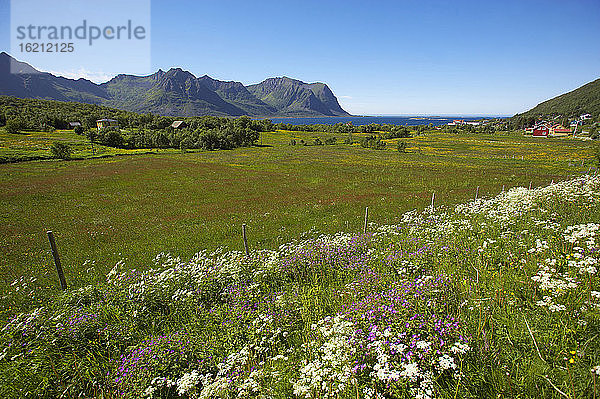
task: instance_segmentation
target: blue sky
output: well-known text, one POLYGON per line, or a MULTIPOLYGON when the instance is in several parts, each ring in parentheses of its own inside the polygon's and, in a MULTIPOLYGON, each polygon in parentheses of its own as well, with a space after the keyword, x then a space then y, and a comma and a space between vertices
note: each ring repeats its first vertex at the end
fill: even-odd
MULTIPOLYGON (((509 115, 526 110, 544 100, 573 89, 600 77, 600 0, 588 0, 422 1, 403 0, 374 2, 360 1, 242 1, 232 0, 210 1, 166 1, 152 0, 151 5, 151 70, 181 67, 199 76, 206 74, 218 79, 255 83, 272 76, 288 76, 309 82, 320 81, 327 83, 338 97, 343 107, 353 114, 454 114, 509 115)), ((8 0, 0 0, 0 50, 10 51, 10 5, 8 0)), ((67 66, 50 64, 41 68, 67 74, 67 66)))

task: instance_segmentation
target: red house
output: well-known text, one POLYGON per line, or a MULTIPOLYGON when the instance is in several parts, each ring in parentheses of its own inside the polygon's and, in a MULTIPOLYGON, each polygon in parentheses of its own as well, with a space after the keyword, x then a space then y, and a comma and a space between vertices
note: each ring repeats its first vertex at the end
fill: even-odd
POLYGON ((544 124, 542 124, 534 126, 533 131, 533 136, 542 136, 547 137, 550 132, 550 128, 548 125, 544 124))

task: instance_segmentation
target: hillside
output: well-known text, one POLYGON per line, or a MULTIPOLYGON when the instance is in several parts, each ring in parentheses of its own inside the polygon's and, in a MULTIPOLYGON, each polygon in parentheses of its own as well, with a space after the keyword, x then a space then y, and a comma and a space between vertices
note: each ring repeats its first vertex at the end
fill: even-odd
POLYGON ((167 71, 160 70, 149 76, 119 75, 105 83, 97 84, 85 79, 74 80, 39 71, 26 63, 20 62, 3 51, 0 55, 0 95, 49 100, 72 101, 101 105, 141 113, 151 113, 167 116, 239 116, 246 115, 256 117, 295 116, 345 116, 350 115, 341 108, 334 94, 325 83, 307 83, 288 78, 270 78, 260 83, 246 87, 242 83, 233 81, 220 81, 205 75, 198 78, 191 73, 180 68, 172 68, 167 71), (11 73, 11 64, 14 70, 20 73, 11 73))
POLYGON ((584 113, 590 113, 596 121, 600 118, 600 78, 574 90, 543 102, 532 109, 516 116, 522 116, 526 117, 531 116, 536 117, 540 116, 559 115, 570 117, 577 117, 584 113))

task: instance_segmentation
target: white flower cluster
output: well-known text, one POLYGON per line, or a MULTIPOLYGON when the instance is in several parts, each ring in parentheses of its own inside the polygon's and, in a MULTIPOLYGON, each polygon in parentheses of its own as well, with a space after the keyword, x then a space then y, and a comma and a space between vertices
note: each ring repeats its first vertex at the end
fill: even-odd
POLYGON ((552 312, 557 312, 564 311, 567 309, 564 305, 553 302, 553 298, 550 296, 544 296, 542 300, 536 302, 537 306, 547 307, 552 312))
POLYGON ((452 370, 456 369, 456 365, 453 357, 452 357, 447 354, 443 354, 438 360, 438 366, 441 371, 452 369, 452 370))
POLYGON ((160 395, 161 390, 171 388, 176 386, 177 384, 176 382, 164 377, 155 377, 151 382, 144 392, 144 395, 149 398, 152 398, 155 394, 160 395))
POLYGON ((535 247, 528 250, 530 254, 536 253, 540 253, 544 252, 550 248, 547 241, 539 239, 536 239, 535 247))
POLYGON ((588 274, 592 275, 597 273, 598 258, 598 245, 596 242, 596 236, 600 229, 600 224, 592 223, 569 226, 565 229, 563 237, 568 242, 575 245, 573 248, 573 259, 568 262, 570 267, 578 269, 581 274, 588 274))
POLYGON ((457 354, 464 354, 470 350, 470 349, 469 345, 462 343, 459 341, 458 341, 450 348, 450 352, 457 354))
POLYGON ((218 371, 214 377, 211 373, 202 374, 194 370, 189 373, 184 374, 178 381, 178 390, 180 380, 182 383, 181 387, 188 394, 190 398, 199 399, 209 399, 218 397, 229 388, 233 386, 251 386, 254 388, 259 384, 250 383, 240 375, 235 374, 235 370, 243 370, 249 364, 250 358, 250 350, 249 346, 245 346, 240 351, 232 353, 222 362, 217 365, 218 371))
POLYGON ((197 370, 193 370, 192 372, 186 373, 180 378, 176 381, 177 389, 177 393, 181 396, 188 393, 197 386, 198 382, 201 380, 200 375, 197 370))
POLYGON ((353 378, 350 363, 351 356, 355 353, 356 348, 350 343, 354 329, 353 324, 347 321, 341 316, 327 317, 312 326, 313 330, 318 333, 318 339, 308 343, 305 347, 306 352, 313 354, 313 359, 304 363, 300 370, 300 377, 293 382, 294 395, 308 398, 333 398, 343 391, 350 382, 356 383, 353 378))
POLYGON ((600 229, 600 224, 592 223, 584 224, 571 226, 567 227, 564 232, 564 239, 569 242, 575 244, 584 243, 588 248, 592 248, 596 245, 595 240, 596 235, 600 229))
POLYGON ((550 291, 556 296, 561 295, 569 290, 577 288, 578 284, 576 283, 575 279, 564 273, 558 273, 556 269, 549 265, 555 263, 555 260, 551 259, 546 259, 547 264, 542 266, 535 275, 531 277, 532 280, 538 283, 541 290, 550 291))
MULTIPOLYGON (((549 293, 535 303, 539 306, 547 307, 550 312, 561 312, 566 310, 566 306, 558 302, 559 298, 576 289, 580 284, 576 275, 590 276, 597 273, 598 255, 595 239, 596 234, 600 229, 600 225, 592 223, 569 226, 563 230, 562 237, 566 246, 573 245, 572 253, 565 257, 561 256, 557 258, 547 258, 537 272, 531 279, 536 282, 541 290, 549 293), (563 270, 562 274, 556 269, 563 270)), ((528 252, 533 253, 541 252, 536 249, 545 246, 545 242, 538 239, 535 248, 528 252)), ((588 302, 589 306, 596 307, 600 304, 588 302)))
POLYGON ((600 176, 584 175, 575 179, 561 182, 547 186, 533 189, 529 189, 522 187, 513 188, 490 199, 480 199, 464 204, 457 205, 455 209, 458 213, 470 215, 475 214, 482 214, 492 220, 500 222, 510 222, 535 209, 545 211, 541 206, 545 203, 550 203, 555 201, 593 203, 600 201, 600 176))

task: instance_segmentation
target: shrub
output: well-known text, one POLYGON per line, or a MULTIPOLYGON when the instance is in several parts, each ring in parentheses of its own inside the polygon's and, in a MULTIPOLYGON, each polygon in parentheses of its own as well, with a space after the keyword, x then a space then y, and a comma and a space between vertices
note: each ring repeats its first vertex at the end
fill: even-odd
POLYGON ((403 153, 405 153, 407 148, 407 143, 402 141, 399 141, 397 145, 397 151, 403 153))
POLYGON ((20 133, 21 130, 24 129, 25 125, 21 118, 16 118, 7 120, 5 127, 7 133, 16 134, 20 133))
POLYGON ((84 128, 81 126, 75 126, 74 131, 76 134, 80 135, 84 133, 84 128))
POLYGON ((106 128, 100 129, 98 136, 98 140, 101 144, 112 147, 123 148, 125 141, 119 129, 112 127, 106 128))
POLYGON ((52 154, 55 158, 62 159, 66 159, 64 160, 70 159, 73 152, 73 150, 70 145, 60 142, 53 142, 51 146, 51 150, 52 154))
POLYGON ((385 149, 386 143, 382 141, 381 137, 371 135, 371 136, 363 138, 361 141, 361 146, 365 148, 371 148, 379 150, 385 149))

